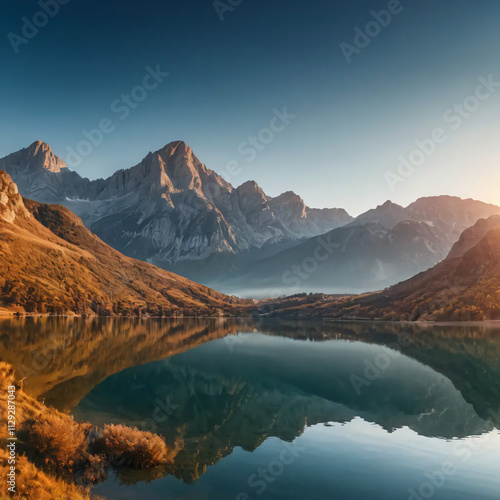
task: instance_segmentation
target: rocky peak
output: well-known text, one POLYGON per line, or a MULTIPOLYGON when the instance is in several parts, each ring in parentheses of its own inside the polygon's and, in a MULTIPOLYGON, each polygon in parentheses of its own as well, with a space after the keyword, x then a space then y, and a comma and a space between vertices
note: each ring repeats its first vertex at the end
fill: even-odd
POLYGON ((242 183, 236 190, 239 198, 239 206, 243 213, 247 215, 251 213, 262 211, 263 209, 268 210, 267 203, 268 199, 264 192, 256 182, 252 180, 242 183))
POLYGON ((170 143, 155 153, 164 165, 164 171, 170 180, 175 189, 183 190, 187 189, 192 190, 200 190, 202 186, 202 182, 201 175, 206 173, 206 168, 198 159, 190 148, 182 141, 175 141, 170 143))
POLYGON ((27 158, 30 169, 37 169, 42 168, 51 172, 58 172, 67 167, 63 160, 62 160, 52 152, 51 146, 39 140, 37 140, 27 148, 18 153, 24 153, 27 158))
POLYGON ((266 194, 265 196, 264 192, 256 182, 252 180, 249 180, 242 184, 237 188, 237 192, 241 195, 246 195, 257 194, 262 197, 267 199, 266 194))
POLYGON ((356 218, 350 225, 353 226, 357 226, 372 223, 381 224, 390 229, 394 227, 399 223, 406 220, 413 220, 414 215, 411 209, 407 209, 388 200, 374 209, 369 210, 356 218))
POLYGON ((21 196, 18 192, 17 186, 6 172, 0 170, 0 219, 12 224, 18 215, 23 215, 29 218, 29 214, 25 207, 21 196))
POLYGON ((301 197, 296 194, 292 191, 287 191, 272 199, 270 203, 271 206, 280 213, 284 214, 285 212, 289 215, 294 215, 294 217, 302 218, 306 217, 307 208, 304 202, 301 197))
POLYGON ((303 201, 301 197, 292 191, 287 191, 274 198, 275 200, 279 200, 282 202, 289 201, 293 201, 303 203, 303 201))
POLYGON ((389 211, 390 210, 400 210, 404 208, 402 206, 392 202, 391 200, 388 200, 382 204, 377 206, 376 209, 379 210, 389 211))

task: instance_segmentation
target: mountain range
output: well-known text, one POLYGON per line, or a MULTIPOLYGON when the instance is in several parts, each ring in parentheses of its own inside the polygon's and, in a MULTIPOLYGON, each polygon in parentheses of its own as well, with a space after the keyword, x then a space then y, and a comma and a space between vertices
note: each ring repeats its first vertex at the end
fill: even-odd
POLYGON ((64 314, 68 313, 110 315, 135 315, 148 314, 174 316, 191 315, 220 316, 226 314, 237 314, 238 308, 242 308, 242 301, 227 296, 147 263, 124 256, 103 242, 86 228, 78 217, 62 206, 43 204, 22 198, 18 192, 17 187, 5 172, 0 171, 0 302, 5 307, 23 312, 64 314))
POLYGON ((186 144, 178 141, 149 156, 136 167, 118 172, 106 180, 89 181, 70 171, 46 144, 38 142, 1 160, 0 165, 12 171, 23 188, 22 193, 7 173, 0 171, 0 305, 17 311, 109 315, 133 315, 150 314, 155 316, 256 314, 353 319, 430 320, 479 320, 500 318, 500 208, 478 201, 448 196, 422 198, 404 208, 389 201, 353 219, 342 209, 317 210, 308 208, 296 194, 287 193, 275 198, 267 197, 255 182, 247 182, 236 189, 198 161, 186 144), (119 253, 123 251, 166 266, 169 255, 179 259, 171 267, 211 279, 227 289, 280 290, 293 295, 282 299, 246 300, 223 294, 156 266, 119 253), (306 286, 314 290, 345 288, 351 295, 303 294, 306 286), (86 223, 65 206, 22 198, 26 192, 43 201, 59 201, 79 211, 86 223), (352 295, 352 288, 379 290, 383 291, 352 295), (102 234, 102 239, 88 228, 102 234))
POLYGON ((319 209, 309 208, 296 193, 286 192, 276 197, 269 196, 253 181, 248 181, 236 188, 200 162, 191 149, 182 141, 173 142, 154 153, 150 152, 138 165, 117 172, 107 179, 89 180, 68 169, 65 163, 55 155, 47 144, 37 140, 29 147, 0 159, 0 168, 10 174, 23 196, 44 203, 63 205, 82 219, 84 225, 111 247, 128 256, 145 261, 226 293, 252 297, 265 297, 298 292, 350 293, 384 288, 430 268, 445 258, 463 231, 481 219, 500 213, 500 207, 476 201, 446 196, 422 198, 404 208, 389 201, 353 219, 343 208, 319 209))
POLYGON ((334 298, 324 295, 311 295, 299 294, 293 297, 277 300, 270 300, 260 306, 269 315, 301 317, 323 317, 347 319, 369 319, 402 321, 479 321, 500 319, 500 217, 494 216, 479 221, 472 227, 463 232, 458 242, 453 246, 447 258, 430 269, 380 292, 338 298, 334 298))
POLYGON ((233 254, 270 244, 318 235, 353 220, 343 209, 309 209, 295 193, 288 192, 274 198, 267 196, 255 182, 247 182, 236 188, 200 162, 189 147, 182 141, 173 142, 154 153, 150 152, 137 166, 124 170, 120 170, 107 179, 89 180, 68 169, 64 162, 54 154, 47 144, 37 141, 27 148, 10 155, 0 160, 0 168, 10 174, 23 196, 40 202, 62 204, 81 218, 86 226, 116 249, 130 256, 168 267, 179 261, 203 259, 213 254, 233 254))
POLYGON ((274 296, 286 288, 289 293, 322 291, 326 293, 359 292, 370 290, 379 290, 409 278, 432 267, 445 258, 464 231, 481 219, 500 213, 499 207, 473 200, 447 196, 419 198, 407 207, 402 207, 389 201, 361 215, 346 225, 318 237, 311 238, 274 256, 261 260, 239 280, 235 278, 233 288, 237 289, 245 283, 248 288, 259 287, 268 292, 261 295, 274 296))

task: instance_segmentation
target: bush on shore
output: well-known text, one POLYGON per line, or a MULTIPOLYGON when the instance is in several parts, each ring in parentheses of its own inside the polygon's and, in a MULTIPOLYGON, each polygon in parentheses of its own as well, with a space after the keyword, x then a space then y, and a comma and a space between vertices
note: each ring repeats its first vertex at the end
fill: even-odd
POLYGON ((34 450, 43 457, 45 464, 58 470, 64 469, 71 470, 75 470, 79 468, 88 461, 88 455, 87 451, 88 443, 88 437, 91 426, 90 424, 80 424, 74 421, 73 417, 54 413, 48 413, 40 416, 38 420, 30 427, 30 443, 34 450))
POLYGON ((169 460, 169 450, 164 441, 160 436, 132 427, 110 424, 112 425, 105 425, 102 431, 98 435, 94 443, 95 450, 107 457, 114 462, 120 465, 128 465, 134 468, 141 469, 153 467, 167 463, 169 460))

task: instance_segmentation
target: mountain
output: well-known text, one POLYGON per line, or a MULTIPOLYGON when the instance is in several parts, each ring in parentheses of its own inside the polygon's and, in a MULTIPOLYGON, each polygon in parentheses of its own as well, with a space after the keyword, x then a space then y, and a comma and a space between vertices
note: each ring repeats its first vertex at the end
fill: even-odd
POLYGON ((39 141, 0 160, 0 167, 12 175, 22 195, 40 202, 62 204, 83 219, 84 224, 107 244, 124 254, 150 263, 226 293, 255 297, 275 296, 297 292, 354 293, 385 288, 430 268, 445 258, 464 231, 480 219, 500 214, 500 207, 473 200, 447 196, 420 198, 406 208, 389 201, 352 219, 343 209, 312 209, 294 192, 286 192, 276 197, 269 197, 255 181, 248 181, 235 188, 199 161, 190 148, 182 141, 173 142, 146 157, 135 167, 118 171, 109 178, 90 181, 69 170, 47 145, 39 141))
POLYGON ((69 170, 61 159, 54 155, 48 145, 38 141, 27 148, 0 159, 0 169, 7 171, 18 185, 22 195, 41 202, 62 204, 81 217, 85 225, 112 247, 127 255, 171 269, 178 262, 204 259, 213 255, 229 255, 261 249, 264 245, 277 244, 286 247, 305 237, 311 237, 345 224, 353 219, 342 209, 317 210, 308 208, 299 196, 289 192, 272 199, 255 182, 249 181, 236 188, 200 162, 191 149, 182 141, 173 142, 153 153, 149 153, 137 166, 124 170, 119 170, 109 178, 90 181, 69 170))
POLYGON ((19 190, 22 195, 41 202, 50 203, 60 202, 67 198, 73 198, 79 190, 83 189, 82 185, 89 185, 77 173, 69 170, 64 162, 54 154, 48 145, 40 141, 36 141, 29 147, 0 159, 0 170, 6 171, 16 183, 19 190))
POLYGON ((485 219, 481 219, 473 226, 463 232, 459 239, 452 248, 448 256, 450 258, 459 257, 465 254, 469 250, 479 243, 482 238, 491 230, 500 226, 500 215, 495 215, 485 219))
POLYGON ((346 226, 355 227, 363 226, 366 224, 376 224, 391 229, 401 222, 405 221, 418 220, 420 219, 411 209, 400 206, 388 200, 383 204, 360 215, 349 224, 346 226))
POLYGON ((469 199, 448 196, 420 198, 407 207, 402 207, 389 201, 361 215, 343 227, 335 229, 323 235, 309 239, 259 262, 243 276, 234 278, 226 287, 226 291, 243 288, 261 290, 261 296, 274 296, 285 293, 306 291, 332 293, 356 293, 368 290, 380 290, 430 268, 445 258, 459 238, 461 233, 482 218, 500 214, 500 207, 469 199))
POLYGON ((69 312, 106 315, 112 314, 199 315, 222 315, 228 313, 234 314, 242 304, 234 299, 149 264, 126 257, 108 246, 86 228, 78 217, 62 206, 44 204, 21 198, 16 186, 6 172, 0 171, 0 305, 19 311, 64 313, 69 312))
POLYGON ((464 233, 448 257, 431 269, 381 292, 340 298, 333 298, 323 295, 305 296, 305 294, 275 301, 269 301, 266 307, 273 315, 312 316, 324 317, 422 321, 476 321, 500 319, 500 224, 488 231, 485 227, 499 221, 496 217, 486 221, 481 221, 464 233))

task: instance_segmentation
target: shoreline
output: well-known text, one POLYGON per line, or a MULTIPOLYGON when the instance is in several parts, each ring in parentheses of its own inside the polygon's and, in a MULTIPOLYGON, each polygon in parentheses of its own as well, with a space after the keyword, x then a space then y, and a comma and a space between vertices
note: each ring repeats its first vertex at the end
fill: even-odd
POLYGON ((5 309, 0 309, 0 319, 11 318, 57 318, 90 319, 103 318, 116 319, 121 318, 125 319, 158 320, 190 319, 209 320, 241 319, 248 320, 257 317, 269 322, 276 321, 298 322, 357 323, 391 324, 435 326, 483 326, 500 327, 500 320, 495 320, 489 319, 481 321, 432 321, 424 320, 420 321, 372 319, 368 318, 357 318, 347 319, 343 318, 313 317, 307 318, 268 316, 263 315, 257 316, 251 314, 238 316, 229 315, 225 316, 152 316, 120 315, 92 315, 32 313, 18 312, 5 309))

